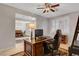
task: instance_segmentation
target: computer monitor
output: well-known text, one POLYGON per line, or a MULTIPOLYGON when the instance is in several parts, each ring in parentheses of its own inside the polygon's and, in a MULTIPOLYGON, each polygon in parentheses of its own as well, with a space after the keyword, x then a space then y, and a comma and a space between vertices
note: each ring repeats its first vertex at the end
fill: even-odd
POLYGON ((36 29, 35 32, 35 38, 41 36, 43 36, 43 29, 36 29))

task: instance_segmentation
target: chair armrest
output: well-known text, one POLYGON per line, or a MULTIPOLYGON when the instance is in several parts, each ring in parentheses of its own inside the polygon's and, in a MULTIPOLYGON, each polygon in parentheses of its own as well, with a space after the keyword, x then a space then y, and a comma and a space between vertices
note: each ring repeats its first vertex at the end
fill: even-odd
POLYGON ((53 40, 49 40, 51 41, 44 41, 48 44, 53 44, 53 40))

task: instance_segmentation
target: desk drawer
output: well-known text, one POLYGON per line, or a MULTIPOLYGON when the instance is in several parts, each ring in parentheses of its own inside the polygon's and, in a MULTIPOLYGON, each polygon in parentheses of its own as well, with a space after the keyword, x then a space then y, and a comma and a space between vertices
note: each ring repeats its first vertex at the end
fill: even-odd
POLYGON ((35 45, 35 52, 36 54, 34 55, 38 56, 42 56, 44 53, 43 43, 39 43, 35 45))

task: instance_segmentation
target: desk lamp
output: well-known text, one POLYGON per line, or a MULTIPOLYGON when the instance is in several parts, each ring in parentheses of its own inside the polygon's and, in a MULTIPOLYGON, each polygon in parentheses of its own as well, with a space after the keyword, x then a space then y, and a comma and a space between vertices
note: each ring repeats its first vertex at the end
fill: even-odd
POLYGON ((33 34, 33 30, 36 28, 36 24, 32 23, 29 23, 28 26, 31 31, 31 41, 33 38, 32 39, 33 34))

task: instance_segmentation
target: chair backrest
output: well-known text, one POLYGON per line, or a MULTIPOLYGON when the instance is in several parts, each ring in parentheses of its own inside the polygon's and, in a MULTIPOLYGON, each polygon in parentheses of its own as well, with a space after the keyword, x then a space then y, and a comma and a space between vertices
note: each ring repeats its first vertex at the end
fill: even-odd
POLYGON ((60 45, 60 37, 57 35, 56 34, 54 38, 53 45, 54 49, 58 50, 58 49, 60 45))

